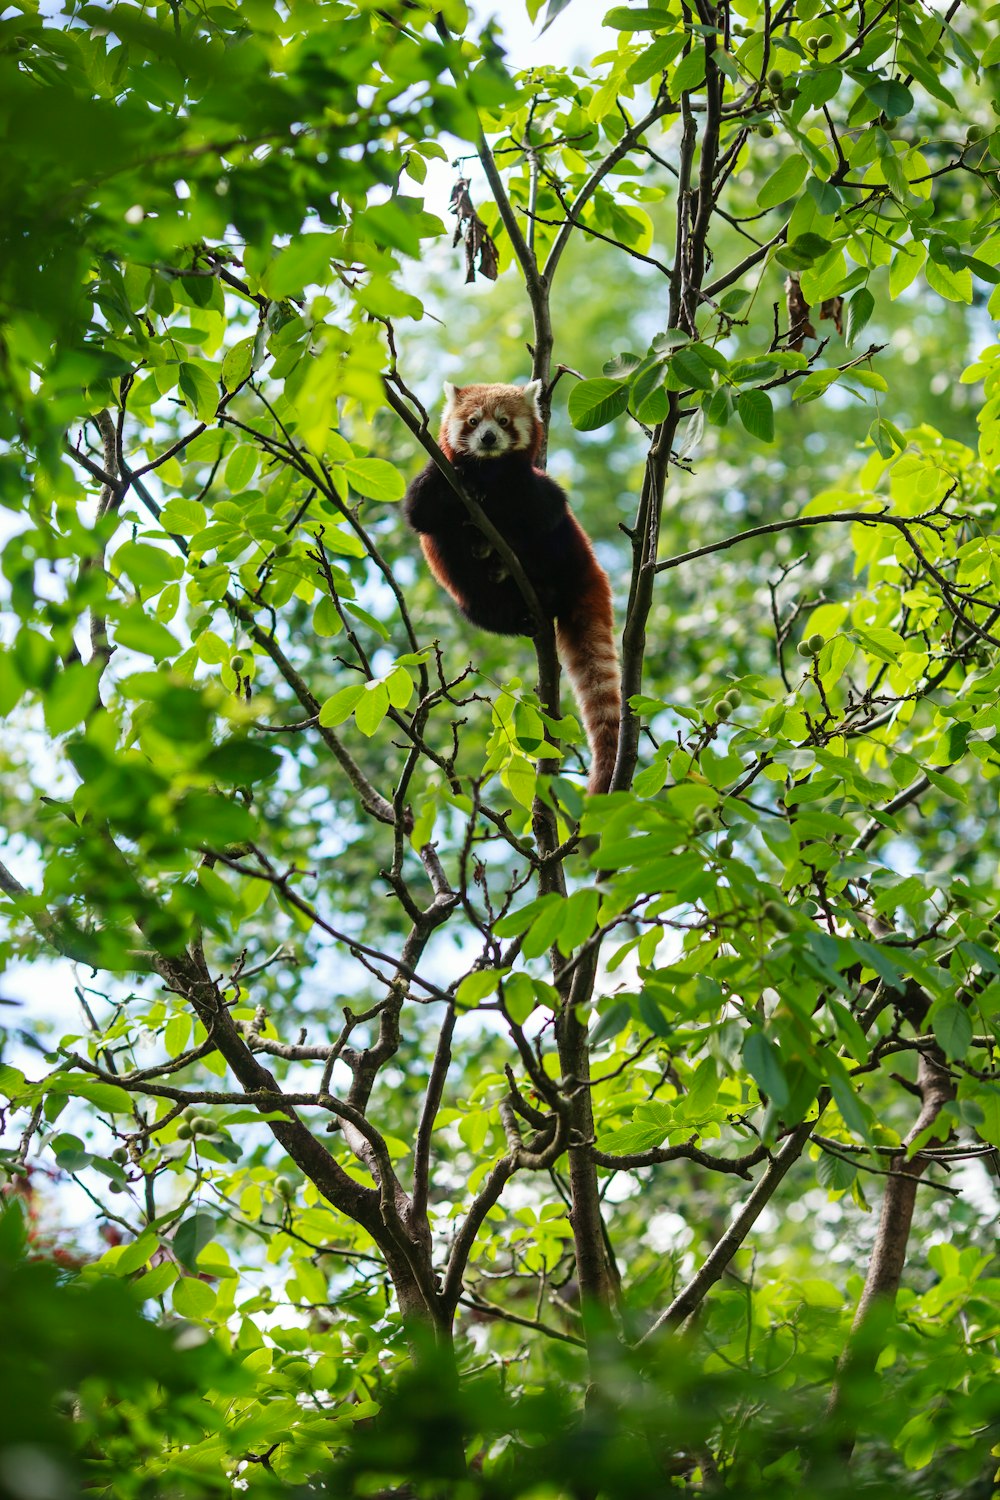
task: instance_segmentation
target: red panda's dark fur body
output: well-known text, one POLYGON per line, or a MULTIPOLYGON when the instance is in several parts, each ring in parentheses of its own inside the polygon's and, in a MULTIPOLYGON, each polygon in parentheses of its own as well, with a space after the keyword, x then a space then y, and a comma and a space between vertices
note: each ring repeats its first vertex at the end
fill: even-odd
MULTIPOLYGON (((576 694, 593 755, 588 791, 607 792, 616 760, 620 711, 620 675, 614 639, 611 588, 585 532, 570 511, 563 490, 534 464, 543 441, 534 386, 472 385, 457 390, 451 386, 438 444, 519 560, 547 616, 554 620, 559 652, 576 694)), ((534 621, 520 591, 437 467, 431 462, 408 488, 405 503, 406 517, 418 534, 431 571, 474 625, 499 634, 533 634, 534 621)))

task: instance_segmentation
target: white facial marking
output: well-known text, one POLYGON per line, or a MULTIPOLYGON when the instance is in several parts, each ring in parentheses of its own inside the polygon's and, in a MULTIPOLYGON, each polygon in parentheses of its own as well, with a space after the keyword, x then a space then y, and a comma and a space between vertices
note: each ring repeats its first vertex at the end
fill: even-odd
POLYGON ((541 380, 533 380, 524 386, 522 390, 524 397, 535 413, 540 416, 539 399, 541 394, 542 384, 541 380))
POLYGON ((447 417, 447 428, 450 445, 453 451, 460 451, 462 444, 464 428, 464 422, 461 417, 452 411, 447 417))
POLYGON ((517 439, 517 448, 526 450, 530 445, 534 425, 532 419, 527 414, 519 414, 514 420, 514 427, 517 439))
POLYGON ((483 458, 495 457, 508 451, 512 446, 510 427, 503 428, 495 418, 482 416, 478 411, 479 422, 467 435, 467 449, 471 455, 483 458))

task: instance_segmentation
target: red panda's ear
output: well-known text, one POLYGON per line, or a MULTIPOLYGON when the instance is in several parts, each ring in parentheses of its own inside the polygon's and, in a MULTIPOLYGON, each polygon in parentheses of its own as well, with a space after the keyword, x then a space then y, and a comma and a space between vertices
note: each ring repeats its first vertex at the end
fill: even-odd
POLYGON ((541 380, 534 380, 522 387, 522 394, 534 412, 536 416, 541 416, 539 402, 542 388, 542 384, 541 380))
POLYGON ((460 388, 449 382, 445 381, 443 387, 446 407, 450 407, 454 405, 461 388, 460 388))

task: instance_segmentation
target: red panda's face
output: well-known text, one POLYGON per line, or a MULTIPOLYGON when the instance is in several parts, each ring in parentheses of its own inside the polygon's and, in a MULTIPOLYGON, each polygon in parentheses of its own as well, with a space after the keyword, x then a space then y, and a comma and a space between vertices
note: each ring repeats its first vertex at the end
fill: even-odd
POLYGON ((513 452, 534 452, 537 442, 539 416, 537 403, 539 383, 533 382, 524 387, 494 384, 474 384, 459 388, 446 384, 446 406, 442 422, 442 434, 453 454, 487 459, 513 452))

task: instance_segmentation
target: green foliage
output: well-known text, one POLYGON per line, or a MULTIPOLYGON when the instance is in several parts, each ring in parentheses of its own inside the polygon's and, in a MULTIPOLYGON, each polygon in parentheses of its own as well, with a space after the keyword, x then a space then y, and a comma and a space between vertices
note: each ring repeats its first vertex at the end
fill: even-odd
MULTIPOLYGON (((993 1168, 1000 1145, 998 863, 1000 345, 983 345, 983 313, 1000 311, 995 16, 982 6, 861 8, 613 6, 591 65, 516 70, 463 4, 131 6, 9 9, 0 31, 0 501, 3 505, 0 953, 5 964, 0 1271, 4 1326, 0 1491, 12 1500, 80 1491, 142 1496, 232 1492, 541 1496, 986 1494, 998 1368, 993 1168), (555 685, 548 641, 489 637, 462 623, 425 566, 397 505, 424 452, 438 379, 520 379, 526 342, 554 415, 547 452, 613 581, 626 701, 614 791, 586 798, 584 736, 555 685), (502 275, 466 285, 444 226, 438 162, 478 154, 467 266, 491 237, 502 275), (53 998, 28 1019, 16 1003, 51 959, 53 998), (894 1206, 917 1178, 914 1223, 894 1206)), ((545 27, 569 6, 528 4, 545 27)))

